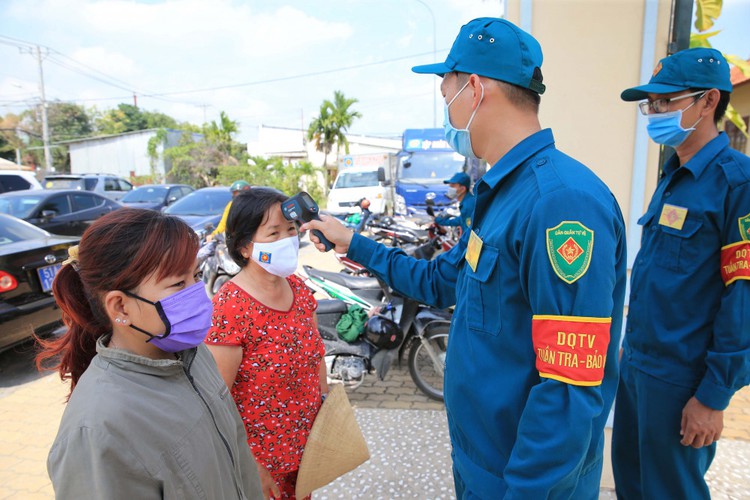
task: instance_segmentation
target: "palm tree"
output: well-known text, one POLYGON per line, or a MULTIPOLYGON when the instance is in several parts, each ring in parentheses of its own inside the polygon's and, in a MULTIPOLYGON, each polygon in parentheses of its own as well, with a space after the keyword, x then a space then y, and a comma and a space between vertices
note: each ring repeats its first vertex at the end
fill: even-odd
POLYGON ((353 98, 346 98, 342 91, 335 91, 333 103, 327 99, 321 104, 319 116, 312 121, 308 129, 307 138, 315 141, 316 149, 324 153, 324 168, 327 168, 327 159, 335 143, 338 153, 342 144, 348 154, 349 150, 349 144, 346 136, 346 132, 355 119, 362 116, 360 112, 350 110, 351 106, 359 101, 353 98))
POLYGON ((319 116, 310 123, 307 134, 307 139, 315 141, 316 150, 324 153, 324 167, 327 167, 327 158, 330 153, 335 142, 335 127, 329 109, 330 102, 326 100, 321 106, 319 116))

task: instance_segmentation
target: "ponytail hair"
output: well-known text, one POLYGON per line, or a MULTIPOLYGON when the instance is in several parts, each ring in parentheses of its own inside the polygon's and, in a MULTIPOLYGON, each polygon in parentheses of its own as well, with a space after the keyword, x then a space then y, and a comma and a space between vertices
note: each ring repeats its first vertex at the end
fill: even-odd
POLYGON ((42 349, 35 359, 38 369, 57 370, 63 380, 71 379, 71 392, 95 355, 97 339, 113 330, 102 301, 107 292, 115 290, 132 290, 156 271, 158 279, 188 271, 194 265, 198 247, 198 236, 180 219, 151 210, 123 208, 101 217, 86 230, 78 246, 78 254, 74 261, 63 265, 54 280, 52 290, 56 301, 62 312, 62 319, 68 330, 61 337, 48 340, 38 339, 42 349))

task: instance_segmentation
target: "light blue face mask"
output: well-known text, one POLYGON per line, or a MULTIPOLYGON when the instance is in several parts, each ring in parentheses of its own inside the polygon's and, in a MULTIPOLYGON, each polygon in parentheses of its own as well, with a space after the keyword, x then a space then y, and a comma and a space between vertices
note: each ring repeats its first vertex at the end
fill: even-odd
POLYGON ((472 149, 469 128, 478 109, 483 99, 484 91, 483 86, 480 81, 481 91, 481 95, 479 104, 470 117, 465 129, 457 129, 450 123, 449 108, 450 106, 469 84, 468 80, 466 83, 444 108, 444 132, 446 140, 454 150, 465 157, 474 159, 477 158, 472 149))
POLYGON ((696 100, 685 108, 676 111, 661 113, 654 113, 647 115, 648 122, 647 129, 649 135, 655 143, 668 146, 675 148, 681 145, 695 129, 695 126, 702 120, 701 116, 690 128, 684 129, 681 124, 683 112, 695 104, 696 100))

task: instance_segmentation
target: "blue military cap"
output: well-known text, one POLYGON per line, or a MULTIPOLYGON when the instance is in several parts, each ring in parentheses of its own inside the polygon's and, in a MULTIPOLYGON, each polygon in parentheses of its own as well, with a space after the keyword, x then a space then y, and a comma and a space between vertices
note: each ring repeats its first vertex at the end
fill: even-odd
POLYGON ((543 57, 541 47, 535 38, 508 21, 497 18, 479 18, 471 21, 462 27, 449 53, 445 62, 412 67, 413 72, 425 74, 436 74, 442 77, 447 73, 456 72, 475 74, 530 89, 542 95, 546 88, 542 81, 541 68, 543 57))
POLYGON ((722 54, 715 49, 703 48, 693 48, 681 51, 660 60, 655 69, 651 78, 647 84, 627 89, 621 93, 621 99, 625 101, 637 101, 647 99, 649 94, 667 94, 692 89, 710 89, 715 88, 721 91, 732 92, 732 88, 729 65, 722 54))
POLYGON ((468 188, 470 188, 471 181, 468 175, 462 172, 457 172, 449 179, 442 181, 446 184, 459 184, 463 185, 468 188))

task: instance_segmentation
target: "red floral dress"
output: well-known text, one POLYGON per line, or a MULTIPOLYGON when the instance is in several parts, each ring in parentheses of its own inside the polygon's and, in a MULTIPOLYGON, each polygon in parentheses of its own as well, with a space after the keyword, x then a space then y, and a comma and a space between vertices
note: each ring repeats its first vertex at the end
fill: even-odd
POLYGON ((311 292, 299 277, 292 275, 287 278, 294 294, 293 306, 287 311, 278 311, 265 306, 233 282, 227 282, 213 299, 214 309, 211 328, 205 341, 209 345, 242 346, 243 357, 231 391, 245 425, 249 444, 256 460, 263 465, 275 476, 298 470, 303 450, 313 422, 321 404, 319 368, 324 354, 324 346, 313 319, 317 303, 311 292))

